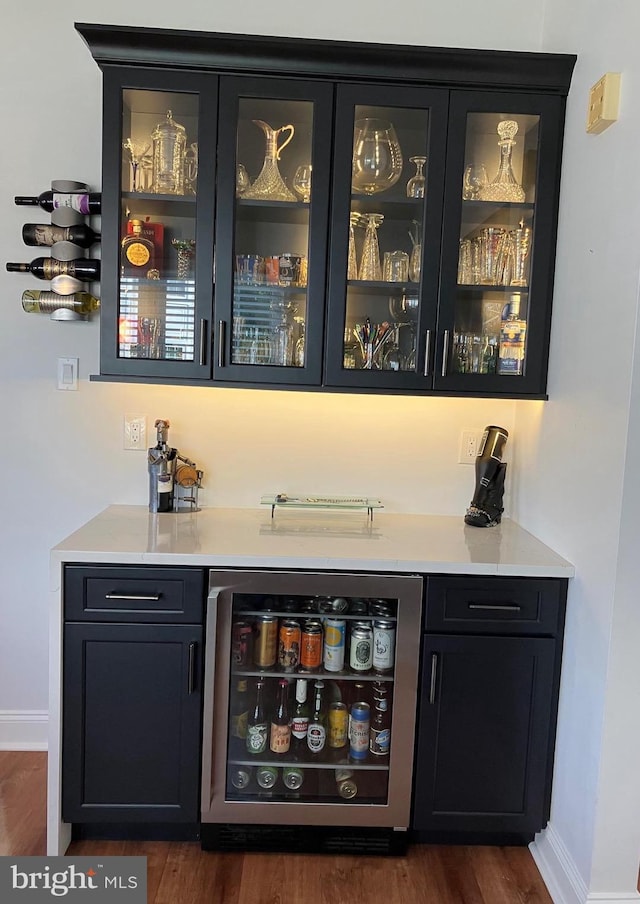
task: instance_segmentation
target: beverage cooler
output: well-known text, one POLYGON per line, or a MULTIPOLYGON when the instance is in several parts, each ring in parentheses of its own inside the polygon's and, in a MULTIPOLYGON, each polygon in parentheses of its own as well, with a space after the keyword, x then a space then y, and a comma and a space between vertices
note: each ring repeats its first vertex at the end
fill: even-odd
POLYGON ((340 573, 211 570, 206 634, 202 783, 202 844, 205 849, 258 849, 395 853, 405 850, 410 816, 423 580, 417 576, 340 573))

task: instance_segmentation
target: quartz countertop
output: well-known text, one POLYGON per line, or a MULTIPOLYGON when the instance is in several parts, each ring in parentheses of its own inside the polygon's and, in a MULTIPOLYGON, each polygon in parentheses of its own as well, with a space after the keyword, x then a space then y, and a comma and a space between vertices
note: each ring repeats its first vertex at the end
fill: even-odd
POLYGON ((52 549, 51 557, 53 582, 60 582, 60 563, 183 565, 234 568, 309 569, 398 573, 428 573, 570 578, 575 574, 573 565, 509 518, 489 529, 465 526, 462 516, 411 515, 376 512, 373 521, 363 512, 328 512, 277 508, 272 518, 270 508, 207 508, 195 513, 150 514, 145 506, 111 505, 52 549))

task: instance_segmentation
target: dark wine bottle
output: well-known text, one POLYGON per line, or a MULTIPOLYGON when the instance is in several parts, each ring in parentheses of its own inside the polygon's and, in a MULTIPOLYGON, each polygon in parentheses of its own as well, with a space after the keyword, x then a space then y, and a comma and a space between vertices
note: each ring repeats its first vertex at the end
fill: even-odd
POLYGON ((59 261, 53 258, 40 257, 33 260, 29 263, 20 263, 10 262, 6 264, 6 269, 10 272, 28 272, 40 279, 51 280, 60 275, 70 276, 87 282, 100 280, 100 267, 101 261, 97 259, 85 259, 81 258, 69 261, 59 261))
POLYGON ((101 193, 62 193, 49 190, 37 196, 15 196, 14 201, 17 206, 40 206, 43 210, 50 212, 62 208, 70 208, 84 215, 100 214, 101 208, 101 193))
POLYGON ((22 236, 24 243, 29 246, 51 246, 59 242, 67 241, 81 248, 88 248, 100 241, 101 236, 88 225, 80 224, 67 227, 56 226, 52 224, 36 224, 30 223, 23 225, 22 236))

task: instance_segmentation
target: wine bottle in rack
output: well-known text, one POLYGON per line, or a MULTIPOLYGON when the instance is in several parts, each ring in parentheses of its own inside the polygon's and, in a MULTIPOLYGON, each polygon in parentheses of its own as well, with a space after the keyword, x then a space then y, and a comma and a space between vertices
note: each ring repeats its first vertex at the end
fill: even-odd
POLYGON ((68 242, 82 248, 86 249, 99 242, 102 237, 87 224, 79 224, 66 227, 49 224, 41 224, 30 223, 22 225, 22 236, 24 244, 31 246, 51 246, 60 242, 68 242))
POLYGON ((87 315, 100 307, 100 300, 91 294, 84 292, 78 292, 67 295, 60 295, 52 291, 26 290, 22 295, 22 306, 25 312, 32 313, 52 313, 58 310, 65 309, 70 310, 80 315, 87 315))
POLYGON ((77 193, 73 192, 67 193, 50 190, 42 193, 38 196, 15 196, 14 201, 17 206, 39 206, 48 213, 61 208, 70 208, 83 215, 92 215, 101 213, 101 194, 85 192, 77 193))
POLYGON ((7 262, 6 269, 10 272, 28 272, 39 279, 50 280, 61 275, 69 276, 85 282, 98 281, 100 277, 100 266, 102 262, 98 259, 82 258, 66 261, 60 261, 53 258, 39 257, 28 263, 7 262))

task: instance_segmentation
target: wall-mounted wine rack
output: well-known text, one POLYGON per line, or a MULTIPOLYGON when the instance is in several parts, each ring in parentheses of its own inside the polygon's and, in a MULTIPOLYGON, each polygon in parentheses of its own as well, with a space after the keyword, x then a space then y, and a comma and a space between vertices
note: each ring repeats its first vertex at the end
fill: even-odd
POLYGON ((91 313, 100 307, 99 297, 88 291, 89 285, 98 283, 100 278, 100 258, 86 258, 87 250, 100 240, 100 235, 86 222, 87 218, 100 212, 100 194, 90 193, 86 183, 67 180, 53 180, 51 190, 36 197, 15 197, 16 205, 39 206, 50 213, 50 224, 24 224, 22 234, 25 245, 50 248, 50 258, 36 258, 29 263, 7 263, 6 268, 11 272, 29 272, 41 279, 50 279, 50 290, 28 289, 22 293, 22 307, 28 313, 48 313, 53 321, 88 321, 91 313))

